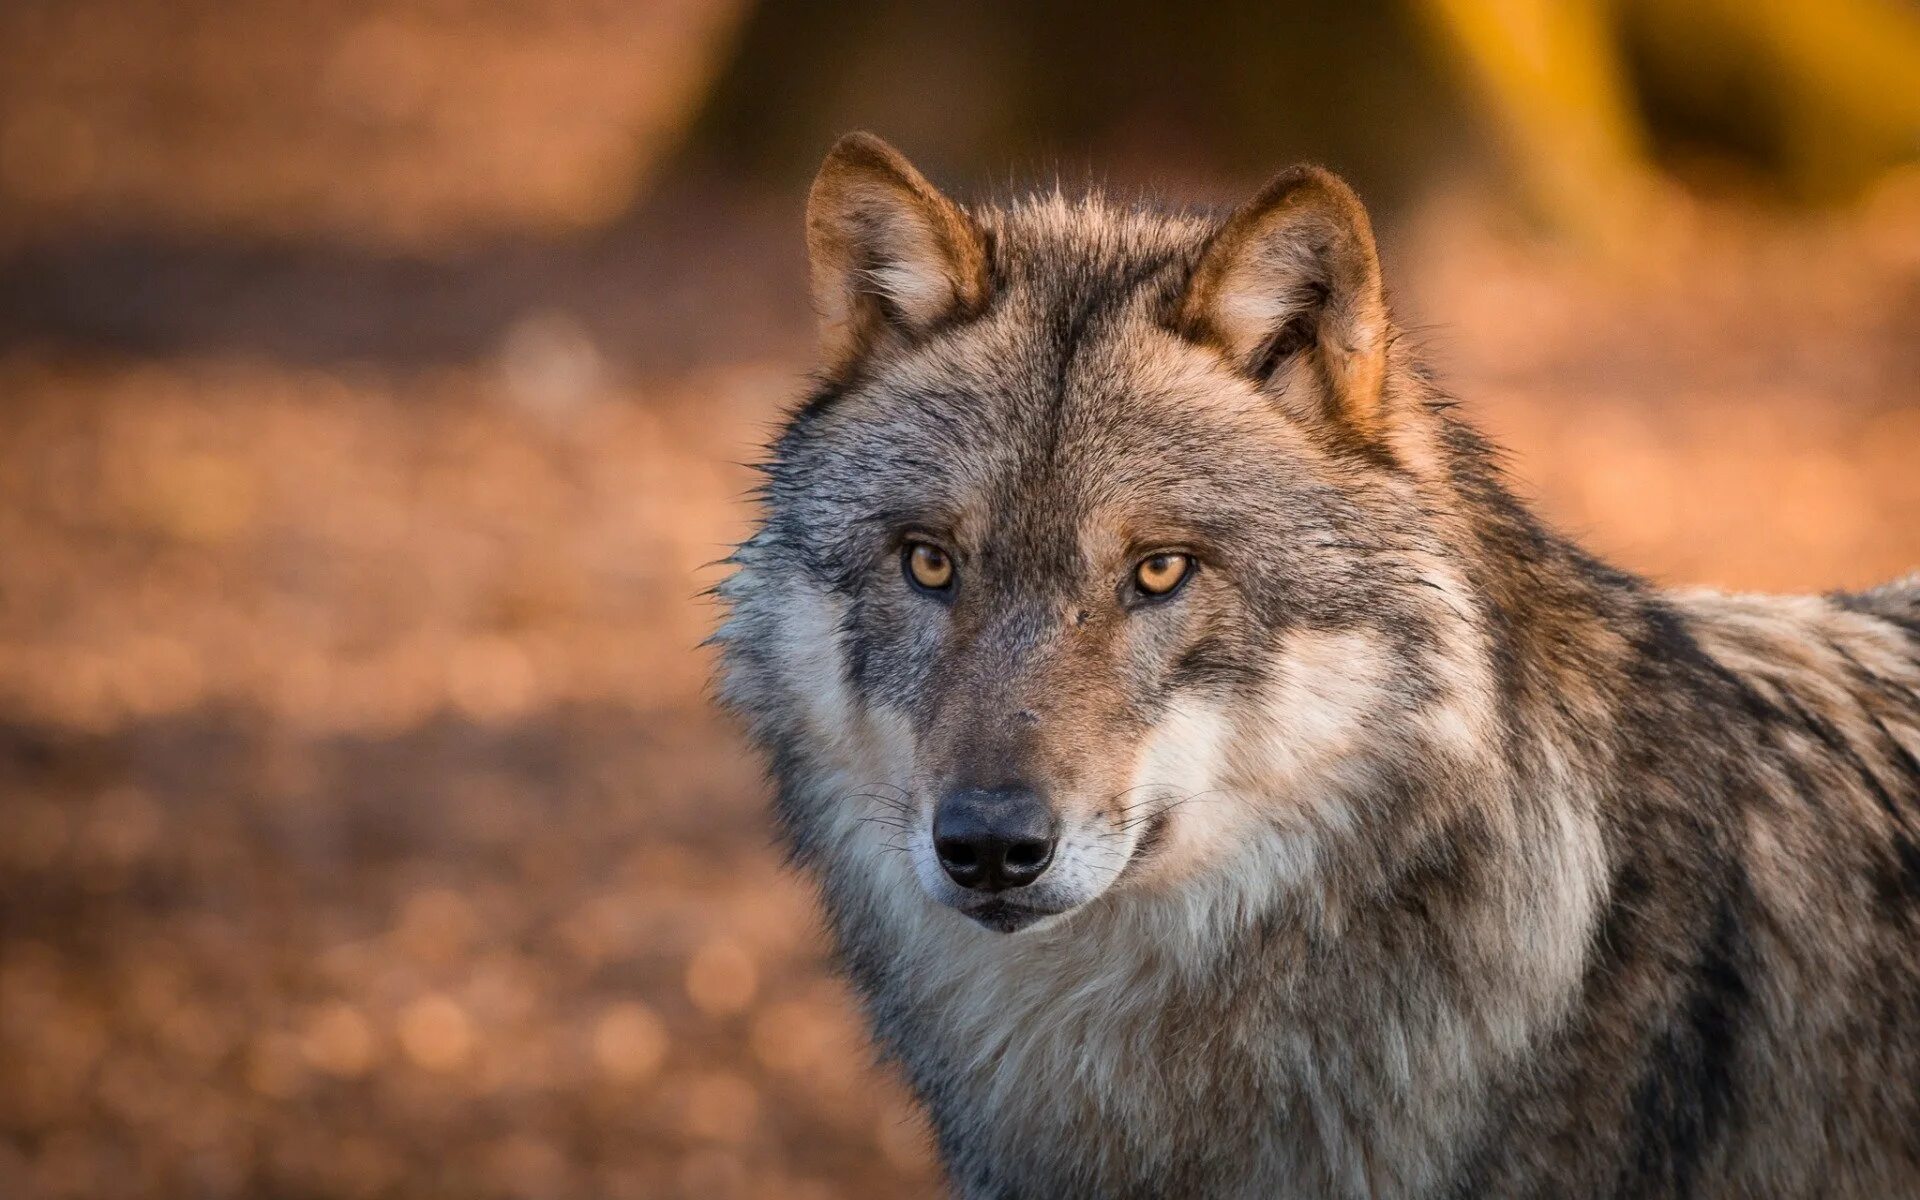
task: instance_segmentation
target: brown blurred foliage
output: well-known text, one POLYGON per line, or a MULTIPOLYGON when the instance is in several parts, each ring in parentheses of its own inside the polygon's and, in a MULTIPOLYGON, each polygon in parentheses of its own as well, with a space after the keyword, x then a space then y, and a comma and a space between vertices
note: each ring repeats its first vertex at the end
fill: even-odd
MULTIPOLYGON (((1782 210, 1748 172, 1690 167, 1687 178, 1741 181, 1721 190, 1663 185, 1621 251, 1534 237, 1461 162, 1487 163, 1459 98, 1410 9, 1310 2, 1184 17, 1164 6, 926 6, 414 0, 232 6, 27 0, 0 8, 0 866, 0 1197, 800 1197, 933 1195, 937 1182, 921 1128, 827 971, 809 897, 771 851, 759 770, 705 700, 708 564, 746 527, 747 462, 801 382, 808 338, 796 217, 807 163, 842 125, 872 124, 965 180, 1111 160, 1120 182, 1166 181, 1179 197, 1227 197, 1294 153, 1349 167, 1384 198, 1397 309, 1548 512, 1627 566, 1673 582, 1784 589, 1869 584, 1920 562, 1920 176, 1867 170, 1834 208, 1782 210)), ((1634 162, 1656 161, 1671 130, 1635 104, 1634 162)))
POLYGON ((57 229, 75 220, 257 235, 323 234, 408 247, 441 247, 501 229, 571 230, 600 224, 624 211, 688 120, 726 51, 742 5, 736 0, 512 0, 502 3, 365 0, 19 0, 0 12, 0 230, 57 229))

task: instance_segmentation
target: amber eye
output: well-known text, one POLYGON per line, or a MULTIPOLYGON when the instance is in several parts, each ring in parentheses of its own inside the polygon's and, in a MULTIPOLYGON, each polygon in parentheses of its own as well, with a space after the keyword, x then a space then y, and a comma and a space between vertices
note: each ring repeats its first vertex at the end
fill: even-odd
POLYGON ((952 583, 955 573, 951 558, 946 552, 929 543, 916 541, 907 543, 904 552, 905 571, 912 583, 923 590, 937 592, 947 589, 952 583))
POLYGON ((1137 566, 1134 573, 1134 582, 1139 591, 1151 598, 1169 595, 1182 584, 1191 572, 1193 561, 1189 555, 1176 552, 1164 552, 1147 557, 1137 566))

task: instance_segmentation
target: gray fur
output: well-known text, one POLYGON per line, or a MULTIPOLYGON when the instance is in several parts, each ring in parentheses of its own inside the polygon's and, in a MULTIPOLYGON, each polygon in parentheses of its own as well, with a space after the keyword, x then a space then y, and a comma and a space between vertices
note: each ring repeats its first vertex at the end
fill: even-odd
MULTIPOLYGON (((1044 196, 999 209, 941 212, 941 243, 979 252, 946 318, 887 325, 889 278, 938 297, 946 260, 887 262, 870 310, 830 341, 844 353, 771 447, 761 522, 726 585, 723 693, 774 763, 780 827, 797 863, 818 881, 842 963, 860 989, 877 1039, 925 1104, 956 1192, 969 1197, 1920 1196, 1920 580, 1826 600, 1663 592, 1597 562, 1538 522, 1504 487, 1492 455, 1388 333, 1376 410, 1347 401, 1327 326, 1256 363, 1226 352, 1183 317, 1220 223, 1044 196), (1004 773, 1039 782, 1064 814, 1062 857, 1020 933, 987 929, 929 863, 926 822, 941 789, 1004 773), (1141 606, 1124 585, 1140 547, 1178 543, 1203 565, 1173 601, 1141 606), (903 537, 938 535, 961 571, 950 603, 914 592, 898 571, 903 537)), ((862 142, 857 170, 899 171, 888 151, 862 142)), ((889 251, 853 238, 835 261, 889 251)))

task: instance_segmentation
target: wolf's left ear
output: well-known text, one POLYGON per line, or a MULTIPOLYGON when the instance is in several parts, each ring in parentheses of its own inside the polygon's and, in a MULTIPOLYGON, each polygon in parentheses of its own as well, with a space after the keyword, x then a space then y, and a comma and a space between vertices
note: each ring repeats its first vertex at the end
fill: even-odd
POLYGON ((1376 247, 1366 210, 1349 186, 1322 167, 1297 166, 1282 173, 1228 219, 1204 252, 1188 286, 1178 317, 1182 333, 1218 348, 1304 416, 1334 418, 1365 436, 1379 432, 1389 326, 1376 247))
POLYGON ((987 296, 988 263, 984 236, 968 214, 940 193, 896 150, 872 134, 857 132, 844 136, 830 150, 809 192, 807 230, 813 298, 820 325, 824 365, 832 373, 843 369, 889 338, 912 340, 951 318, 978 310, 987 296))

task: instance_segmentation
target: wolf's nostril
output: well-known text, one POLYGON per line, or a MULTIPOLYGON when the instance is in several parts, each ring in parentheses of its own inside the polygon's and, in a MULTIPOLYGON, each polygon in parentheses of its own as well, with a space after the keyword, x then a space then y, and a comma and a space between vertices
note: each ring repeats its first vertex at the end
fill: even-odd
POLYGON ((950 865, 960 867, 977 866, 979 857, 973 847, 962 841, 949 838, 939 842, 936 848, 942 861, 950 865))
POLYGON ((1043 862, 1048 854, 1049 846, 1043 842, 1021 842, 1010 846, 1004 859, 1009 866, 1030 868, 1043 862))

